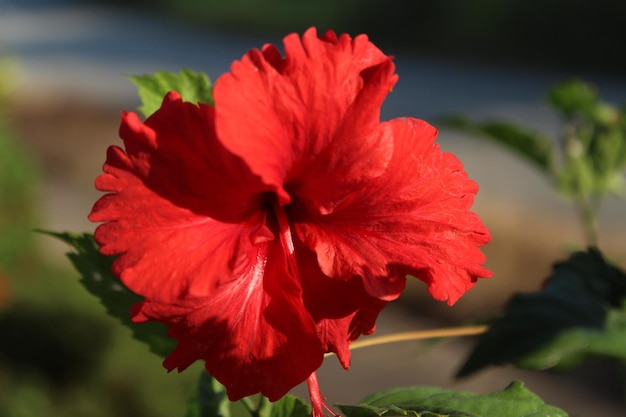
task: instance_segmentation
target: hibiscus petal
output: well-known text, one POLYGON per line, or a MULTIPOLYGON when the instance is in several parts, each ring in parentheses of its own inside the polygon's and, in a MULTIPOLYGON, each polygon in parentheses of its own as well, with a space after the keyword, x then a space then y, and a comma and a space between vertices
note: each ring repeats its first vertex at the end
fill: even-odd
MULTIPOLYGON (((315 254, 301 243, 297 242, 296 250, 300 267, 305 305, 315 321, 318 335, 322 343, 325 352, 334 352, 344 368, 349 369, 351 353, 349 349, 350 343, 362 335, 372 334, 375 329, 375 322, 381 310, 386 306, 387 302, 372 296, 365 290, 361 277, 357 277, 344 281, 330 278, 323 274, 319 267, 315 254)), ((406 279, 402 278, 400 285, 403 289, 406 279)))
POLYGON ((206 370, 226 387, 230 400, 235 400, 260 392, 272 401, 278 400, 294 386, 302 382, 322 364, 323 352, 312 318, 303 305, 301 285, 289 274, 285 262, 285 256, 278 240, 261 243, 250 252, 248 260, 229 282, 220 286, 212 297, 199 300, 191 307, 181 307, 174 305, 149 302, 138 305, 135 309, 134 321, 158 320, 171 327, 169 335, 178 339, 178 346, 164 362, 164 366, 170 370, 177 368, 182 371, 197 359, 205 360, 206 370))
POLYGON ((219 138, 227 149, 243 158, 250 167, 264 182, 273 186, 281 204, 287 204, 291 198, 286 188, 291 180, 311 171, 328 173, 331 166, 342 167, 335 175, 336 183, 353 182, 354 178, 343 175, 348 172, 344 167, 358 165, 359 169, 350 171, 362 178, 376 176, 383 171, 391 154, 389 144, 381 141, 379 136, 363 135, 350 142, 334 141, 345 120, 352 121, 357 114, 348 115, 348 111, 368 84, 376 84, 377 88, 368 90, 368 100, 361 99, 358 117, 361 122, 370 124, 378 121, 380 104, 396 80, 390 58, 386 56, 362 35, 352 39, 347 35, 337 37, 331 32, 319 39, 314 29, 309 29, 300 40, 295 33, 284 38, 285 58, 279 61, 276 48, 267 45, 262 51, 253 50, 231 66, 231 72, 220 77, 215 84, 214 94, 216 105, 216 125, 219 138), (250 108, 250 112, 241 112, 242 108, 250 108), (363 155, 378 155, 374 159, 363 155))
POLYGON ((476 214, 469 210, 478 186, 466 176, 460 161, 451 154, 442 152, 434 142, 436 130, 425 122, 413 119, 397 119, 379 126, 394 138, 394 152, 386 173, 371 181, 330 214, 312 219, 297 218, 294 228, 306 245, 315 251, 321 269, 326 275, 346 280, 356 275, 363 277, 365 286, 370 294, 385 299, 393 299, 400 294, 392 278, 398 274, 411 274, 427 283, 431 296, 452 304, 475 284, 477 277, 488 277, 492 273, 481 266, 486 259, 478 248, 490 240, 489 233, 476 214))
POLYGON ((393 153, 393 137, 379 128, 379 110, 391 87, 395 82, 393 62, 388 61, 380 65, 369 69, 368 80, 351 105, 347 109, 343 119, 326 145, 312 161, 308 161, 300 167, 300 172, 292 172, 289 179, 289 190, 291 195, 306 199, 309 207, 300 207, 300 209, 328 214, 345 201, 355 190, 363 186, 374 177, 380 175, 385 171, 393 153))
POLYGON ((205 107, 201 108, 182 102, 176 94, 169 94, 162 106, 144 125, 133 113, 124 115, 120 132, 125 142, 127 153, 117 146, 109 149, 103 174, 95 181, 99 190, 112 192, 99 199, 89 216, 90 221, 105 222, 96 229, 95 237, 105 255, 121 254, 115 261, 113 270, 131 290, 146 297, 163 302, 173 302, 183 298, 206 296, 232 268, 240 254, 248 251, 255 240, 272 238, 271 233, 264 228, 264 217, 258 206, 261 194, 265 189, 257 177, 253 176, 239 158, 229 154, 212 135, 212 109, 205 107), (219 159, 210 158, 217 154, 219 159))
POLYGON ((128 156, 133 162, 135 174, 143 180, 147 186, 177 205, 225 222, 237 222, 258 211, 263 199, 263 193, 270 188, 261 183, 260 179, 252 174, 245 162, 225 149, 216 137, 214 122, 215 117, 213 107, 202 104, 197 105, 183 102, 178 93, 172 92, 165 97, 161 108, 143 124, 134 113, 129 113, 124 115, 120 131, 128 156))

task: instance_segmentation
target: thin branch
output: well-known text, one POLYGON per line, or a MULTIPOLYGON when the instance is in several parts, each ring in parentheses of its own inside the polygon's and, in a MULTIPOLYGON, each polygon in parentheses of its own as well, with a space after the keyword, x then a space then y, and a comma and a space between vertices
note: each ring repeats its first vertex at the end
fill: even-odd
MULTIPOLYGON (((474 326, 469 326, 429 330, 413 331, 393 334, 365 339, 354 342, 350 346, 350 350, 360 349, 361 348, 384 344, 405 341, 410 341, 450 337, 469 336, 478 335, 484 333, 489 327, 485 325, 478 325, 474 326)), ((330 356, 334 353, 327 353, 326 356, 330 356)))
POLYGON ((259 411, 257 406, 253 401, 251 397, 245 397, 239 400, 239 401, 246 409, 249 413, 251 417, 258 417, 259 415, 259 411))

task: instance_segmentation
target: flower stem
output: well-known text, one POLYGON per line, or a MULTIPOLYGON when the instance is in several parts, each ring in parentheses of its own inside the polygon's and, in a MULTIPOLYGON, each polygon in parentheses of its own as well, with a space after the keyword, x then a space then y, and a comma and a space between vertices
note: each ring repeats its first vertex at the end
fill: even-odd
MULTIPOLYGON (((355 342, 350 345, 350 350, 390 343, 405 341, 419 340, 439 338, 449 337, 470 336, 484 333, 489 327, 485 325, 478 325, 474 326, 469 326, 428 330, 414 331, 398 333, 361 340, 355 342)), ((333 355, 333 353, 327 353, 326 356, 333 355)))
POLYGON ((597 213, 599 205, 585 199, 581 197, 577 204, 579 214, 584 232, 586 243, 589 246, 597 246, 597 213))
POLYGON ((258 417, 259 415, 257 406, 254 403, 251 398, 252 397, 243 397, 239 402, 244 406, 251 416, 252 417, 258 417))
POLYGON ((260 417, 261 415, 268 414, 263 410, 269 407, 271 408, 271 405, 269 401, 264 395, 260 395, 245 397, 239 400, 239 403, 247 410, 251 417, 260 417))

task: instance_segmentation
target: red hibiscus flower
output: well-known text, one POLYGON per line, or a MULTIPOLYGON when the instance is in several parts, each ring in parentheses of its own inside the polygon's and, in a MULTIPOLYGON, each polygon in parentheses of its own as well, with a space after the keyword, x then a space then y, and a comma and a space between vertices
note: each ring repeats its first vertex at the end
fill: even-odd
POLYGON ((214 106, 186 103, 175 93, 167 94, 160 109, 143 123, 134 113, 124 113, 120 130, 125 149, 110 147, 103 173, 95 182, 98 190, 109 192, 95 204, 89 220, 102 223, 94 233, 104 255, 118 254, 113 271, 132 290, 146 299, 131 310, 134 322, 159 321, 170 327, 169 335, 179 340, 176 348, 164 362, 165 368, 183 370, 200 358, 205 361, 208 372, 224 384, 232 401, 259 392, 275 401, 306 378, 316 391, 315 370, 321 365, 325 352, 335 352, 345 369, 350 365, 349 342, 374 331, 376 317, 387 302, 400 296, 408 274, 425 282, 432 297, 453 303, 490 271, 483 268, 484 257, 478 247, 490 241, 489 232, 470 209, 477 188, 454 155, 442 152, 434 142, 437 130, 423 121, 409 118, 380 122, 380 105, 397 80, 392 62, 363 35, 354 38, 329 32, 319 38, 312 28, 300 39, 295 33, 284 38, 284 56, 271 44, 249 52, 214 83, 214 106))

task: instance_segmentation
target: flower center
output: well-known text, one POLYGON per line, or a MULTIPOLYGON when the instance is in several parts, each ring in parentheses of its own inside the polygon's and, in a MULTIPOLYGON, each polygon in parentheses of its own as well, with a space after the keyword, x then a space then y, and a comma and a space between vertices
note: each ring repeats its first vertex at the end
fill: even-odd
POLYGON ((297 260, 295 254, 295 247, 288 219, 284 206, 281 206, 278 199, 274 199, 272 208, 277 221, 279 238, 286 256, 287 265, 290 273, 299 280, 299 270, 297 260))

